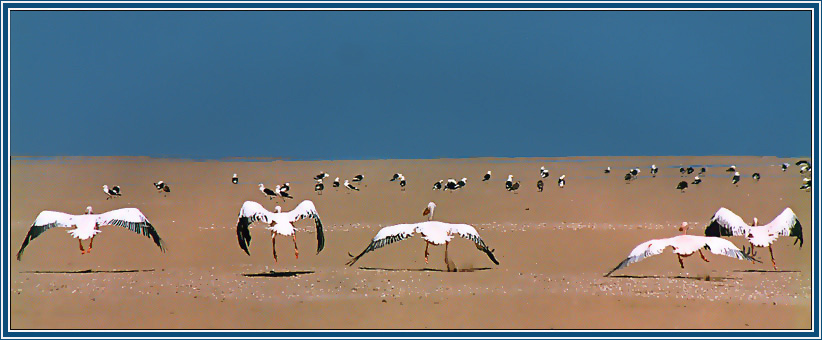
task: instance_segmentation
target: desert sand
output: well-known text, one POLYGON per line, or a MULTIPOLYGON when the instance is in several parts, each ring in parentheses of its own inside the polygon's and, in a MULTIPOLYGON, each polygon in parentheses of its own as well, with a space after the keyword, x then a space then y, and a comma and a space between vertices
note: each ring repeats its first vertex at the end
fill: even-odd
MULTIPOLYGON (((814 232, 812 226, 812 194, 798 189, 803 179, 795 165, 782 173, 779 164, 798 160, 770 157, 631 157, 326 161, 239 160, 210 161, 140 158, 14 158, 10 166, 10 241, 6 250, 10 263, 11 329, 807 329, 811 327, 814 232), (693 225, 690 234, 700 235, 718 208, 727 207, 750 223, 754 216, 766 224, 786 207, 792 208, 804 226, 805 244, 801 249, 791 237, 780 238, 773 247, 779 271, 772 269, 767 249, 758 249, 759 264, 708 254, 709 264, 695 256, 686 259, 683 270, 670 250, 603 277, 637 245, 649 239, 674 236, 683 220, 693 225), (19 263, 13 258, 36 215, 44 209, 80 214, 90 204, 97 213, 124 207, 140 208, 166 242, 169 250, 163 254, 149 239, 119 227, 104 227, 90 254, 81 255, 76 241, 62 229, 54 228, 30 243, 19 263), (455 239, 448 251, 459 272, 446 272, 442 247, 431 248, 430 264, 423 261, 424 243, 418 236, 369 253, 352 267, 345 266, 349 253, 358 254, 382 226, 425 220, 421 212, 430 200, 437 203, 436 220, 473 224, 501 262, 497 267, 467 239, 455 239), (324 224, 326 247, 317 255, 313 221, 298 221, 299 260, 294 258, 291 239, 277 239, 279 263, 272 261, 270 236, 260 223, 251 228, 250 257, 239 248, 235 231, 238 211, 244 201, 253 199, 272 211, 276 204, 290 211, 304 198, 314 201, 324 224), (681 193, 674 188, 681 179, 690 182, 695 174, 682 178, 678 171, 680 165, 709 166, 703 182, 681 193), (294 201, 268 200, 257 189, 258 182, 270 187, 289 181, 294 201), (467 176, 468 186, 454 193, 430 190, 434 181, 467 176), (366 175, 359 192, 330 188, 334 177, 349 179, 358 174, 366 175), (330 173, 323 195, 314 194, 312 177, 321 171, 330 173), (101 185, 120 185, 124 196, 107 201, 101 185), (725 168, 735 163, 743 177, 738 186, 732 185, 725 168), (540 165, 551 171, 543 193, 536 190, 540 165), (517 194, 505 191, 504 182, 509 173, 522 183, 517 194), (622 176, 632 167, 642 168, 638 179, 627 185, 622 176), (156 192, 152 183, 163 179, 172 189, 166 197, 156 192), (389 179, 394 172, 403 173, 408 183, 405 191, 389 179), (661 170, 654 179, 647 170, 654 162, 661 170), (566 188, 557 188, 556 179, 565 173, 566 188), (492 170, 492 181, 480 181, 487 170, 492 170), (759 183, 750 179, 753 171, 762 174, 759 183), (230 182, 233 173, 239 174, 240 184, 230 182), (602 174, 606 166, 612 167, 612 174, 602 174)), ((742 237, 730 237, 739 246, 746 244, 742 237)))

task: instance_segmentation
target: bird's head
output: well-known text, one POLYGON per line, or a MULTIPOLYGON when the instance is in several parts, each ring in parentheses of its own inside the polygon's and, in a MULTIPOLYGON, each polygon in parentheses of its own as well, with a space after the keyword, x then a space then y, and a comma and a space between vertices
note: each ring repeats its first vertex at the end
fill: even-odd
POLYGON ((486 172, 488 173, 486 174, 489 174, 490 176, 491 172, 490 170, 486 172))
POLYGON ((540 170, 544 171, 545 169, 545 168, 543 165, 540 169, 540 170))
POLYGON ((753 226, 757 226, 758 224, 758 220, 755 216, 753 219, 753 226))
POLYGON ((338 182, 339 181, 339 177, 336 177, 335 180, 336 181, 338 182))
POLYGON ((106 185, 101 186, 103 187, 103 189, 107 191, 108 190, 108 186, 106 185))
POLYGON ((560 176, 559 179, 563 179, 567 176, 563 174, 563 175, 560 176))
POLYGON ((734 175, 735 176, 740 176, 739 172, 735 172, 734 175))
POLYGON ((512 181, 513 175, 510 175, 509 173, 508 178, 509 182, 511 179, 512 181))
POLYGON ((237 177, 237 174, 235 173, 234 172, 233 177, 237 177))
POLYGON ((259 183, 259 188, 262 189, 264 188, 264 184, 263 183, 259 183))
POLYGON ((435 207, 436 209, 436 204, 433 202, 429 202, 427 206, 424 210, 423 212, 423 216, 429 216, 428 219, 429 221, 433 219, 434 213, 435 207))
MULTIPOLYGON (((321 183, 324 181, 321 179, 317 179, 317 181, 316 179, 317 183, 321 183)), ((288 183, 285 184, 288 185, 288 183)))
POLYGON ((463 177, 461 180, 461 181, 466 182, 467 182, 467 178, 463 177))
POLYGON ((93 213, 92 206, 87 206, 85 209, 85 213, 87 214, 91 214, 93 213))
POLYGON ((689 227, 688 222, 682 222, 681 226, 679 227, 679 231, 683 233, 684 234, 686 234, 689 227))
POLYGON ((699 180, 701 178, 699 176, 695 176, 695 180, 699 180))

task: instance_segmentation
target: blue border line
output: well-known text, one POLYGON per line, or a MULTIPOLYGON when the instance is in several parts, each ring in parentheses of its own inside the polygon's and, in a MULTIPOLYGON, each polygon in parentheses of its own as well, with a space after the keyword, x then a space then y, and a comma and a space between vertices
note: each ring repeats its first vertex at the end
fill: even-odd
MULTIPOLYGON (((3 328, 1 337, 54 338, 69 336, 91 338, 132 337, 174 338, 191 337, 245 337, 249 338, 264 337, 300 338, 323 337, 347 337, 370 338, 397 337, 427 338, 466 337, 497 338, 506 336, 517 337, 549 337, 556 338, 611 337, 657 338, 666 337, 705 337, 716 338, 737 337, 754 338, 807 337, 820 338, 820 319, 815 320, 815 331, 799 332, 771 331, 734 331, 720 332, 708 330, 704 331, 650 331, 641 333, 604 331, 571 331, 558 333, 549 331, 503 332, 475 331, 463 332, 435 331, 422 333, 403 331, 364 332, 355 330, 330 333, 315 331, 287 331, 283 332, 253 331, 236 332, 219 330, 205 332, 129 331, 107 331, 91 333, 30 332, 6 331, 10 324, 10 316, 5 313, 0 324, 3 328)), ((619 3, 569 4, 547 3, 492 4, 464 3, 420 3, 412 4, 374 3, 346 4, 310 3, 290 4, 268 3, 234 3, 212 4, 198 3, 193 0, 186 3, 115 4, 109 3, 88 3, 84 4, 68 3, 30 3, 26 4, 2 3, 4 23, 8 25, 8 8, 226 8, 377 8, 487 8, 491 10, 498 8, 624 8, 675 8, 686 10, 693 8, 806 8, 811 7, 815 9, 813 38, 817 45, 813 53, 815 65, 814 82, 818 86, 820 78, 819 57, 819 21, 820 1, 812 4, 771 3, 767 4, 735 2, 723 4, 709 3, 639 3, 629 4, 619 3)), ((816 237, 817 260, 813 269, 816 280, 813 288, 816 293, 813 309, 818 318, 819 314, 820 257, 822 242, 819 225, 820 220, 819 209, 813 209, 814 223, 812 227, 816 237)), ((817 145, 812 166, 816 167, 821 153, 819 123, 821 119, 819 91, 817 86, 814 96, 814 110, 817 120, 813 128, 813 142, 817 145)), ((7 127, 9 91, 5 86, 3 96, 3 120, 1 126, 5 131, 7 127)), ((9 231, 5 223, 9 217, 9 212, 3 207, 3 245, 8 244, 9 231)), ((3 311, 8 310, 9 302, 6 298, 9 287, 10 276, 6 276, 3 285, 3 311)), ((2 179, 6 189, 10 187, 9 173, 4 166, 2 179)), ((2 254, 4 274, 9 272, 5 264, 8 259, 8 249, 2 254)), ((6 26, 1 29, 3 46, 8 46, 6 26)), ((4 50, 3 61, 4 70, 8 70, 8 50, 4 50)), ((6 140, 2 140, 1 156, 6 160, 6 140)), ((812 192, 818 206, 820 197, 817 189, 812 192)), ((3 191, 3 198, 9 203, 9 190, 3 191)), ((8 72, 3 77, 4 84, 8 84, 8 72)), ((814 181, 818 181, 820 176, 814 175, 814 181)))

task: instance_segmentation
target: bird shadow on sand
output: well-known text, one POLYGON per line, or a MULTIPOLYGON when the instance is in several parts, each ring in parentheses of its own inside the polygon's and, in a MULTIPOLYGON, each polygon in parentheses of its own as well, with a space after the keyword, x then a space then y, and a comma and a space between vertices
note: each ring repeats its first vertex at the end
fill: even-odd
POLYGON ((708 281, 719 282, 729 280, 738 280, 738 278, 706 275, 685 276, 681 275, 672 276, 652 275, 611 275, 610 278, 618 278, 641 279, 685 279, 699 281, 708 281))
POLYGON ((734 272, 745 273, 793 273, 800 272, 797 270, 760 270, 751 269, 747 270, 734 270, 734 272))
POLYGON ((148 272, 152 272, 156 269, 125 269, 121 270, 117 269, 113 270, 99 270, 85 269, 87 270, 65 271, 23 271, 20 273, 39 274, 80 274, 117 273, 127 273, 148 272))
POLYGON ((362 270, 375 271, 402 272, 471 272, 488 270, 493 269, 489 267, 473 268, 466 268, 451 270, 443 269, 427 268, 405 269, 388 268, 366 267, 357 267, 362 270))
POLYGON ((300 275, 311 274, 316 273, 313 271, 267 271, 269 272, 254 273, 242 274, 243 276, 248 277, 295 277, 300 275))

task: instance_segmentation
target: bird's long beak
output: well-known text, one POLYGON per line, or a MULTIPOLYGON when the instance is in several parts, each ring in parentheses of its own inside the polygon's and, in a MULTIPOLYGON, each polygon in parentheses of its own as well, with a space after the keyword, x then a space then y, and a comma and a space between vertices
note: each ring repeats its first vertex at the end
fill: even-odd
POLYGON ((427 216, 430 212, 430 209, 429 208, 425 208, 423 212, 423 216, 427 216))

